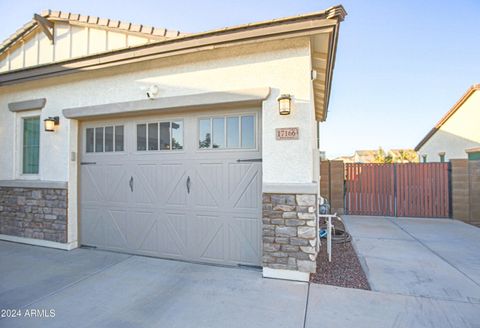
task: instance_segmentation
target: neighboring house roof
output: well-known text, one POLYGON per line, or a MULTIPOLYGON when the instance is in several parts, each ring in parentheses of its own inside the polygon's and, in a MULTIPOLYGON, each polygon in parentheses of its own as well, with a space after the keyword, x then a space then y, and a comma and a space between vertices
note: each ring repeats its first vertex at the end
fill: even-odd
POLYGON ((378 152, 378 150, 356 150, 353 155, 349 156, 341 156, 334 159, 337 160, 342 160, 346 163, 356 163, 354 162, 361 163, 368 163, 372 161, 375 157, 375 156, 378 152))
POLYGON ((354 156, 341 156, 333 159, 335 160, 339 160, 344 162, 345 163, 354 163, 354 156))
MULTIPOLYGON (((141 45, 107 51, 8 71, 0 74, 0 86, 8 85, 87 70, 98 69, 184 54, 230 46, 300 37, 309 37, 312 41, 312 69, 317 73, 316 78, 312 78, 316 119, 323 122, 326 118, 336 54, 340 22, 344 20, 346 13, 343 6, 339 5, 317 12, 217 29, 199 33, 186 34, 180 32, 166 33, 158 40, 141 45)), ((129 33, 143 32, 153 34, 161 30, 146 28, 128 23, 121 24, 107 19, 87 18, 81 15, 65 13, 57 12, 48 12, 47 16, 41 18, 47 25, 50 20, 64 19, 68 21, 86 19, 88 24, 95 22, 95 27, 101 26, 108 28, 118 29, 125 25, 129 26, 129 33)), ((29 22, 3 44, 4 48, 23 38, 38 21, 34 19, 34 22, 29 22)))
MULTIPOLYGON (((173 30, 168 30, 164 28, 159 28, 127 22, 105 18, 101 18, 94 16, 83 15, 59 11, 46 10, 37 16, 42 17, 49 21, 58 22, 75 23, 87 26, 94 27, 116 31, 125 32, 145 36, 159 40, 163 40, 188 34, 173 30)), ((17 42, 36 29, 40 24, 36 14, 33 18, 0 44, 0 54, 2 53, 11 47, 17 42)))
POLYGON ((419 151, 422 146, 445 124, 458 110, 465 102, 475 91, 480 90, 480 84, 473 84, 465 93, 453 106, 427 134, 420 142, 415 148, 415 151, 419 151))
MULTIPOLYGON (((338 157, 334 160, 342 160, 346 163, 375 163, 380 151, 378 150, 358 150, 351 156, 344 156, 338 157)), ((412 149, 392 149, 384 152, 385 156, 391 156, 394 162, 399 162, 398 159, 402 158, 402 154, 415 154, 415 151, 412 149)), ((404 162, 408 162, 408 159, 405 159, 404 162)))
POLYGON ((378 153, 378 150, 357 150, 354 155, 355 159, 356 162, 369 163, 373 161, 378 153))
POLYGON ((374 155, 379 151, 377 150, 359 150, 355 151, 356 154, 360 156, 367 156, 374 155))
POLYGON ((410 149, 407 148, 403 149, 391 149, 387 152, 391 155, 394 156, 401 156, 402 153, 411 152, 415 152, 415 150, 414 149, 410 149))

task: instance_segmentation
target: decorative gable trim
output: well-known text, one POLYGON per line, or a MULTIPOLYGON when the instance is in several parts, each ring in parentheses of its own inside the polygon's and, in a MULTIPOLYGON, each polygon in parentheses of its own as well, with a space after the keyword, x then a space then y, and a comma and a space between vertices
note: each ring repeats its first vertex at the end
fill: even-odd
POLYGON ((53 43, 53 22, 65 22, 74 25, 80 25, 104 29, 131 34, 157 40, 163 40, 188 35, 176 30, 168 30, 165 28, 160 28, 105 18, 100 18, 96 16, 81 15, 68 12, 46 10, 39 14, 34 14, 34 18, 19 29, 7 39, 0 44, 0 55, 21 40, 38 27, 46 34, 53 43))
POLYGON ((53 44, 54 40, 54 34, 53 36, 54 30, 54 24, 50 21, 48 20, 44 17, 37 14, 34 14, 34 18, 33 18, 44 33, 53 44))

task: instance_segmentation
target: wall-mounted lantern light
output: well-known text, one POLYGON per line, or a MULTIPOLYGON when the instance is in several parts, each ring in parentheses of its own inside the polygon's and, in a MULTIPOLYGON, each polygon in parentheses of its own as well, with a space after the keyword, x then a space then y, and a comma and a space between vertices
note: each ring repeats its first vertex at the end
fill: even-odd
POLYGON ((59 124, 59 117, 57 116, 53 117, 49 117, 44 120, 44 127, 45 131, 49 132, 53 132, 55 130, 55 126, 58 126, 59 124))
POLYGON ((289 115, 291 112, 291 95, 287 94, 283 94, 276 100, 278 100, 279 106, 279 114, 282 115, 289 115))

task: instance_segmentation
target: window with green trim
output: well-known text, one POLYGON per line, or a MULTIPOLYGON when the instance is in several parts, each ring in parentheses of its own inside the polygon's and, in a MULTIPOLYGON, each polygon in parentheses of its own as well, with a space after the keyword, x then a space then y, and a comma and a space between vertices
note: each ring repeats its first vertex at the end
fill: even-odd
POLYGON ((23 118, 23 135, 22 142, 23 140, 22 174, 39 174, 39 154, 40 142, 40 119, 39 115, 34 117, 29 117, 23 118))

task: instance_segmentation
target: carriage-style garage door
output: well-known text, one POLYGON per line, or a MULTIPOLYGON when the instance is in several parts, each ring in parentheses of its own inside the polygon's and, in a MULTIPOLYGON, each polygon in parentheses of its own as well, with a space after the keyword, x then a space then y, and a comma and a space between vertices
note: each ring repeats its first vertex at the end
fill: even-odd
POLYGON ((259 133, 260 112, 250 111, 164 117, 146 117, 124 120, 107 120, 83 123, 80 130, 81 145, 80 210, 80 238, 81 244, 110 250, 168 258, 232 265, 259 265, 261 260, 261 158, 259 133))

